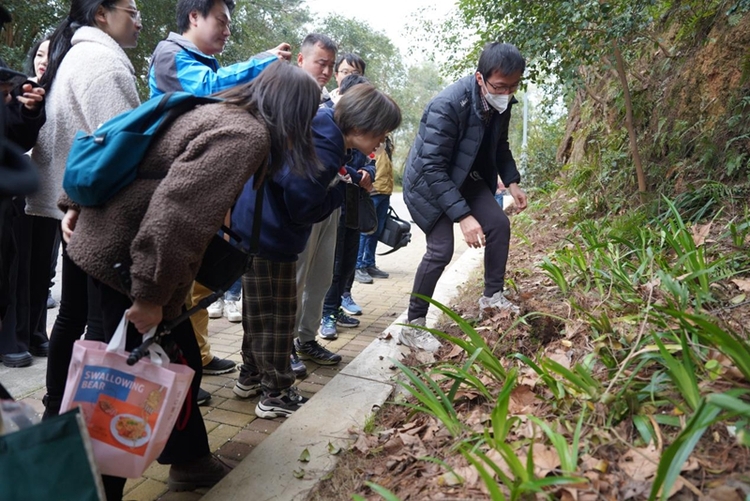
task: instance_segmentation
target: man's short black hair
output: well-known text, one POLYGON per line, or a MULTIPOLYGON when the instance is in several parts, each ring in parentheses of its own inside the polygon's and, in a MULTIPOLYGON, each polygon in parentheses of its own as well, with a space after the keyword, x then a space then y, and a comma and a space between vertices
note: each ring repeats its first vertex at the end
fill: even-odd
POLYGON ((339 67, 342 62, 345 61, 351 66, 358 69, 363 76, 365 74, 366 64, 362 58, 356 54, 352 53, 344 53, 338 57, 335 63, 334 68, 334 72, 338 72, 339 67))
POLYGON ((181 34, 187 32, 190 28, 190 23, 189 16, 192 11, 198 11, 204 18, 208 16, 209 12, 217 2, 223 2, 227 7, 231 15, 235 7, 235 0, 178 0, 176 11, 176 19, 178 28, 181 34))
POLYGON ((325 35, 317 33, 310 33, 304 38, 299 51, 304 52, 308 48, 314 47, 316 45, 320 45, 326 50, 331 52, 335 55, 337 52, 338 48, 331 38, 325 35))
POLYGON ((486 78, 497 72, 505 76, 521 73, 525 72, 525 60, 518 49, 512 44, 496 42, 492 42, 485 45, 479 59, 477 71, 486 78))

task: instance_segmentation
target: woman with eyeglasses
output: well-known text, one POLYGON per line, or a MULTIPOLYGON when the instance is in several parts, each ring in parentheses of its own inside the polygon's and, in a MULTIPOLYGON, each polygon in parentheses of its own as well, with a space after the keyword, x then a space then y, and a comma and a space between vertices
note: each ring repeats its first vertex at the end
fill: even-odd
MULTIPOLYGON (((75 135, 80 130, 92 133, 98 126, 117 115, 140 105, 134 68, 124 50, 136 47, 142 26, 139 13, 134 0, 71 0, 69 14, 58 26, 50 38, 47 68, 39 82, 47 91, 46 107, 47 119, 32 154, 40 172, 40 190, 27 198, 26 213, 31 216, 29 250, 29 293, 32 313, 29 328, 46 331, 46 315, 34 315, 37 310, 45 311, 49 278, 49 262, 55 237, 66 214, 58 208, 58 200, 63 193, 62 183, 67 157, 75 135)), ((39 355, 48 355, 46 408, 45 417, 57 415, 62 400, 73 344, 86 330, 88 339, 103 339, 98 299, 89 293, 91 288, 86 274, 69 259, 65 244, 63 248, 62 293, 60 309, 47 346, 38 346, 39 355)), ((125 480, 109 477, 104 480, 108 499, 120 499, 125 480)), ((76 213, 71 211, 63 223, 63 239, 66 243, 75 224, 76 213)))

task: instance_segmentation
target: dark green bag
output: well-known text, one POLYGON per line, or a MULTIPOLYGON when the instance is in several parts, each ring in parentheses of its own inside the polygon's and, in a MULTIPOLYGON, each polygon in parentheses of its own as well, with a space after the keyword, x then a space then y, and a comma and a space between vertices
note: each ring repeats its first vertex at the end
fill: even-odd
POLYGON ((0 498, 4 501, 52 500, 61 501, 103 501, 105 498, 100 476, 95 467, 87 430, 78 408, 24 429, 0 437, 0 498))

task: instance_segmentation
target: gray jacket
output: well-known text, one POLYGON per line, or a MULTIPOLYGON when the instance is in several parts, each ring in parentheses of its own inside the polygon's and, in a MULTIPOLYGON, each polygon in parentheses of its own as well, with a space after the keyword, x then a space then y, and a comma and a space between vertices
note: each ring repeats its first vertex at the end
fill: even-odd
POLYGON ((509 147, 508 132, 512 104, 518 102, 513 98, 505 112, 491 122, 493 127, 489 131, 484 121, 480 90, 473 74, 459 80, 442 91, 428 104, 422 117, 417 136, 408 156, 403 183, 404 199, 414 221, 425 233, 429 233, 439 218, 444 212, 454 223, 471 213, 470 209, 459 190, 472 168, 485 134, 491 134, 490 149, 495 152, 493 165, 480 166, 480 175, 494 195, 496 189, 498 173, 506 186, 520 181, 520 175, 509 147))

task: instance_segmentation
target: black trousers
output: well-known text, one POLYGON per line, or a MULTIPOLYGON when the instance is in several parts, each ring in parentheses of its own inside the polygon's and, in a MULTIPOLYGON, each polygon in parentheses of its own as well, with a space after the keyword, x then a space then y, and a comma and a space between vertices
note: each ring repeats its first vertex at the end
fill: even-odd
POLYGON ((71 260, 67 253, 67 245, 63 243, 62 266, 62 294, 59 310, 50 336, 46 378, 46 390, 44 419, 58 415, 64 392, 74 343, 85 333, 87 340, 104 341, 105 337, 102 322, 101 303, 92 279, 71 260))
POLYGON ((346 292, 350 292, 356 265, 359 246, 360 232, 356 229, 347 228, 345 224, 345 216, 342 212, 338 226, 332 282, 330 287, 325 297, 322 312, 324 317, 338 312, 341 304, 341 296, 346 292))
POLYGON ((13 209, 9 214, 10 223, 3 225, 3 231, 10 231, 16 248, 7 279, 7 289, 10 301, 4 316, 0 333, 0 354, 13 354, 28 351, 31 346, 38 346, 47 341, 46 326, 46 303, 49 280, 49 269, 55 230, 58 231, 59 221, 55 219, 28 216, 24 214, 25 202, 21 196, 12 201, 13 209), (43 302, 39 299, 36 285, 39 280, 43 285, 43 302))
MULTIPOLYGON (((482 180, 473 180, 469 177, 461 188, 461 193, 471 209, 471 214, 480 224, 485 235, 486 245, 484 255, 484 295, 488 297, 503 289, 510 241, 510 221, 495 199, 494 195, 482 180)), ((454 249, 454 224, 444 213, 426 236, 426 250, 415 276, 412 292, 431 297, 445 268, 450 262, 454 249)), ((426 316, 430 304, 419 298, 412 296, 409 303, 408 322, 426 316)))
POLYGON ((21 218, 22 222, 22 233, 19 242, 19 270, 17 291, 18 295, 17 318, 17 333, 19 341, 27 339, 30 347, 37 346, 48 341, 46 329, 47 317, 47 301, 50 279, 50 266, 55 243, 60 234, 60 220, 53 218, 38 216, 32 216, 23 214, 21 218))
MULTIPOLYGON (((204 456, 210 453, 206 429, 197 404, 197 397, 202 374, 202 365, 199 347, 190 320, 185 320, 171 331, 172 338, 180 349, 187 365, 196 372, 192 382, 190 392, 176 424, 168 440, 164 450, 157 460, 162 464, 184 463, 204 456), (184 427, 180 429, 180 424, 184 418, 184 413, 188 413, 184 427)), ((93 286, 98 293, 101 304, 102 320, 105 337, 105 342, 109 342, 117 329, 124 313, 132 304, 131 300, 125 295, 94 279, 93 286)), ((108 501, 121 499, 125 480, 119 477, 103 476, 108 501)), ((131 351, 142 343, 142 335, 130 323, 126 340, 126 350, 131 351)))

